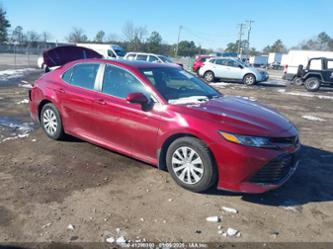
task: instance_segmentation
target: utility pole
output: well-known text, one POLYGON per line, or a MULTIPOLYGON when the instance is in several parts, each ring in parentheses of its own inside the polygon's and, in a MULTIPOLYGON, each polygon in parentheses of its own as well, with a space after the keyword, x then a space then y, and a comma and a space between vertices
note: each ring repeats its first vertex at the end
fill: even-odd
POLYGON ((252 22, 253 23, 255 22, 252 20, 248 20, 246 21, 248 24, 248 30, 247 45, 247 57, 249 57, 250 43, 250 35, 252 26, 252 22))
POLYGON ((243 30, 245 24, 243 23, 241 23, 240 26, 239 37, 238 52, 240 58, 241 60, 242 54, 242 48, 241 44, 242 40, 243 30))
POLYGON ((180 25, 179 28, 178 36, 176 49, 175 54, 176 58, 178 54, 179 45, 180 35, 182 27, 182 25, 180 25))

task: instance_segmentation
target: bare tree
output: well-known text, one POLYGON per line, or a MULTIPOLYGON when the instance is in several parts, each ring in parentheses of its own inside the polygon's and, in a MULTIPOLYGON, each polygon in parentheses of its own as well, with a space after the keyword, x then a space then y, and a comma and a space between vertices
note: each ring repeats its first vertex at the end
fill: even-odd
POLYGON ((120 41, 120 39, 118 35, 114 33, 110 33, 110 35, 109 33, 106 39, 107 42, 111 42, 120 41))
POLYGON ((145 41, 145 39, 148 33, 147 28, 144 26, 140 26, 136 27, 133 23, 133 22, 128 21, 124 26, 122 32, 123 30, 123 34, 128 41, 129 43, 128 49, 131 50, 136 51, 141 50, 145 41))
POLYGON ((52 36, 49 32, 45 31, 44 30, 41 34, 42 41, 45 43, 46 43, 50 40, 52 36))
POLYGON ((85 34, 83 29, 79 28, 73 28, 73 30, 71 31, 66 39, 68 41, 73 43, 86 42, 88 41, 88 37, 85 34))
POLYGON ((134 22, 129 21, 124 24, 126 25, 124 25, 122 30, 123 34, 128 41, 130 41, 134 40, 135 36, 135 27, 133 23, 134 22))
POLYGON ((24 33, 23 32, 23 28, 21 26, 17 26, 13 31, 12 34, 11 39, 13 42, 17 42, 19 44, 23 44, 25 39, 24 33))
POLYGON ((25 34, 26 40, 27 42, 29 47, 33 47, 38 45, 37 44, 40 40, 41 36, 35 31, 34 31, 30 30, 32 31, 27 31, 26 36, 25 34))
POLYGON ((103 43, 105 38, 105 32, 101 30, 96 34, 94 41, 98 43, 103 43))

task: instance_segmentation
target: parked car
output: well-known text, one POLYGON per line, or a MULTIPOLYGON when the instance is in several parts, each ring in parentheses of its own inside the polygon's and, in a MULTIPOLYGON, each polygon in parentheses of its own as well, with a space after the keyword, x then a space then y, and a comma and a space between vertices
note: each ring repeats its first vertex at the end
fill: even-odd
POLYGON ((318 91, 321 86, 333 87, 333 58, 329 59, 330 58, 319 57, 321 58, 314 58, 310 59, 305 69, 303 65, 299 65, 298 71, 296 75, 296 79, 303 83, 306 90, 313 92, 318 91))
MULTIPOLYGON (((178 67, 168 64, 164 64, 118 60, 89 59, 77 60, 82 55, 67 51, 74 61, 65 64, 69 58, 53 58, 54 53, 44 53, 44 57, 48 57, 46 62, 57 62, 59 68, 44 75, 36 81, 29 93, 31 115, 35 121, 40 123, 47 136, 53 139, 64 139, 66 133, 98 145, 146 162, 162 169, 167 169, 177 183, 187 189, 198 192, 204 191, 217 184, 217 188, 240 192, 261 193, 279 187, 292 175, 298 164, 298 153, 300 146, 297 130, 289 120, 276 112, 260 104, 237 97, 225 96, 196 77, 178 67)), ((87 58, 94 55, 87 53, 87 58)))
POLYGON ((228 81, 235 81, 242 82, 247 85, 252 85, 262 81, 266 81, 269 77, 267 71, 257 69, 249 66, 243 63, 238 60, 233 58, 221 57, 216 57, 218 58, 213 58, 206 61, 203 66, 199 69, 199 75, 209 82, 213 82, 217 79, 228 81))
POLYGON ((192 67, 193 72, 198 73, 198 70, 203 66, 205 61, 210 58, 212 58, 212 56, 206 55, 200 55, 196 57, 194 63, 192 67))
POLYGON ((301 65, 305 68, 307 65, 309 60, 313 58, 321 58, 319 57, 333 58, 333 51, 322 51, 300 50, 290 50, 287 56, 283 56, 282 59, 281 64, 284 68, 284 73, 282 78, 286 80, 293 81, 298 85, 303 83, 299 80, 297 76, 299 65, 301 65))
POLYGON ((124 59, 132 61, 135 60, 151 62, 158 63, 173 63, 173 62, 169 57, 162 55, 161 55, 149 53, 128 52, 124 57, 124 59))
POLYGON ((44 69, 45 67, 43 56, 39 56, 37 60, 37 67, 41 69, 44 69))

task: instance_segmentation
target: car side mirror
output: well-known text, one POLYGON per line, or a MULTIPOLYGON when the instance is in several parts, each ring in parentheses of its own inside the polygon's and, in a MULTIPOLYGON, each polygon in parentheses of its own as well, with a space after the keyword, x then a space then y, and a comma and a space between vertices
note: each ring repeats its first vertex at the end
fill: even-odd
POLYGON ((149 103, 149 99, 143 94, 139 92, 134 92, 136 93, 131 93, 126 97, 126 101, 128 101, 130 103, 135 104, 139 104, 143 107, 147 106, 149 103))
POLYGON ((245 68, 243 66, 239 64, 238 67, 241 69, 245 68))

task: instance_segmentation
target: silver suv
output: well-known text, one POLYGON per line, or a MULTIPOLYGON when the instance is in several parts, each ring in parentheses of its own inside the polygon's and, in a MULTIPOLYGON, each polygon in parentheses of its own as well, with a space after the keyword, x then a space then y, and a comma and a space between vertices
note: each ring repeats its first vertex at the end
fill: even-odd
POLYGON ((203 77, 206 81, 211 82, 215 81, 216 79, 220 79, 226 81, 233 81, 242 82, 247 85, 252 85, 258 82, 264 81, 268 80, 269 76, 266 71, 257 69, 249 66, 243 63, 236 59, 224 57, 216 57, 210 59, 206 61, 199 71, 199 76, 203 77))

